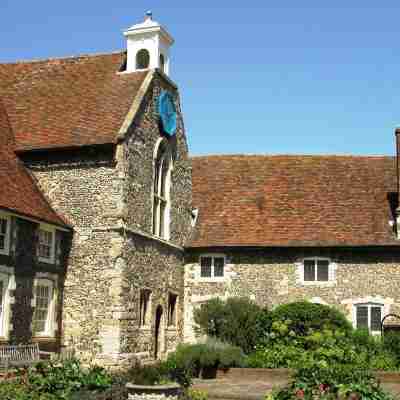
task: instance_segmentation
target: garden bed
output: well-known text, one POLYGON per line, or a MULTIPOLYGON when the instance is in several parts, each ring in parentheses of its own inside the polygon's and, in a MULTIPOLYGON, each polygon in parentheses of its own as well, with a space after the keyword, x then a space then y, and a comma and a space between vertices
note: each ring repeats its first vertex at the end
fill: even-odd
MULTIPOLYGON (((280 368, 276 369, 252 368, 231 368, 227 369, 219 369, 217 373, 217 379, 236 380, 260 381, 283 382, 290 382, 293 377, 295 371, 291 369, 280 368)), ((400 385, 400 372, 376 371, 373 374, 381 383, 395 383, 400 385)))

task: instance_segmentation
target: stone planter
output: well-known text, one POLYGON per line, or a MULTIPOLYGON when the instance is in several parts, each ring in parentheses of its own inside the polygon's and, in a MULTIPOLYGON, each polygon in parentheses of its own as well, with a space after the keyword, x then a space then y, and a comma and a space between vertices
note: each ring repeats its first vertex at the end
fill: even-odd
POLYGON ((137 385, 129 383, 126 386, 128 394, 128 400, 159 400, 163 399, 176 400, 182 396, 183 390, 181 386, 177 384, 157 385, 150 386, 142 385, 137 385))

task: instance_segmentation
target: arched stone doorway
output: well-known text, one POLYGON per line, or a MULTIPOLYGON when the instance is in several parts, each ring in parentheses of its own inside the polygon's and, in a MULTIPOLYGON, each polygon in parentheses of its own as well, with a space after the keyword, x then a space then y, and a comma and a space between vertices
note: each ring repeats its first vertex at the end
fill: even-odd
POLYGON ((159 305, 156 310, 155 320, 155 324, 154 347, 154 358, 156 359, 160 359, 164 349, 164 325, 163 321, 164 321, 163 309, 161 305, 159 305))

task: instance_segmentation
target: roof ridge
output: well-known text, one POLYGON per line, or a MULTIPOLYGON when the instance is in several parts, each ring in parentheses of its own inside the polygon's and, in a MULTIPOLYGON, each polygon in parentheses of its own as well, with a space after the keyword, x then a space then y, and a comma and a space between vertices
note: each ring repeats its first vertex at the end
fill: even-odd
POLYGON ((123 54, 126 50, 118 50, 110 52, 106 52, 87 54, 81 54, 68 56, 52 57, 45 58, 41 59, 23 60, 18 60, 10 62, 0 62, 0 65, 8 65, 10 66, 24 64, 29 64, 44 63, 54 61, 63 61, 88 58, 92 58, 104 56, 111 55, 123 54))

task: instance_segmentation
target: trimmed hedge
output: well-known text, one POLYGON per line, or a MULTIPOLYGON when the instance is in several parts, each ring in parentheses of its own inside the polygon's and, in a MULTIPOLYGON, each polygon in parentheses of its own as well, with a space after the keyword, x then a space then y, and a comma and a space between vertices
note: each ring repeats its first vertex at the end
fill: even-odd
POLYGON ((324 329, 333 330, 339 330, 348 333, 352 331, 352 326, 345 316, 338 310, 332 307, 325 305, 312 303, 305 301, 301 301, 282 305, 279 306, 272 311, 271 316, 272 320, 285 322, 288 327, 289 331, 293 331, 297 335, 306 335, 310 333, 310 331, 323 331, 324 329))

